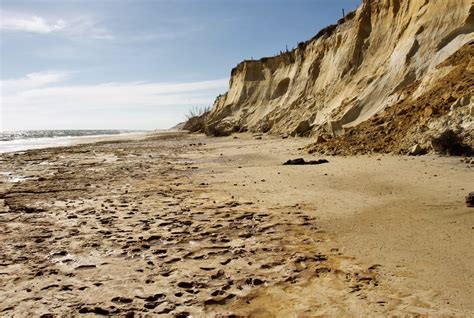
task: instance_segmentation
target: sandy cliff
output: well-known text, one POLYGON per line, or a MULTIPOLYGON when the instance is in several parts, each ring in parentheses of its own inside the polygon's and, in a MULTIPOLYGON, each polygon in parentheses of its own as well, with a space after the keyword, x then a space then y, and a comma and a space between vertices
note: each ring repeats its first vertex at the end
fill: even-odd
POLYGON ((228 133, 232 131, 253 131, 306 136, 321 136, 315 148, 333 152, 342 144, 347 145, 358 144, 357 150, 405 152, 416 144, 429 148, 429 136, 449 128, 459 132, 466 142, 472 142, 473 91, 474 63, 472 58, 474 35, 474 2, 470 0, 365 0, 357 10, 349 14, 336 25, 325 28, 309 41, 300 43, 296 49, 273 57, 244 61, 232 70, 229 89, 227 93, 217 98, 207 121, 207 129, 210 134, 228 133), (380 129, 364 129, 361 124, 375 119, 380 129), (382 139, 395 129, 405 132, 389 138, 382 139), (409 121, 400 123, 397 118, 405 118, 405 113, 412 113, 409 121), (383 145, 372 145, 370 139, 384 140, 383 145), (404 107, 404 111, 396 112, 399 107, 404 107), (436 105, 430 105, 436 99, 436 105))

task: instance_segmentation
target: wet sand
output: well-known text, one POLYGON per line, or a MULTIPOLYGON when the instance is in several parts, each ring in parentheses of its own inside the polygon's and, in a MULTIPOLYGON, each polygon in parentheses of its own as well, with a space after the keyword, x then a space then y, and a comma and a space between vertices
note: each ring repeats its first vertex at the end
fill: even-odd
POLYGON ((328 157, 329 163, 315 166, 281 166, 287 159, 304 156, 312 160, 301 148, 308 144, 306 139, 277 139, 264 136, 260 141, 249 135, 212 139, 201 136, 172 133, 140 138, 0 155, 0 171, 12 173, 22 181, 11 183, 12 178, 4 175, 0 190, 0 316, 78 315, 155 316, 242 316, 253 317, 405 315, 474 315, 474 303, 470 296, 473 286, 474 261, 473 256, 474 211, 464 206, 463 199, 472 184, 472 169, 455 158, 419 157, 328 157))

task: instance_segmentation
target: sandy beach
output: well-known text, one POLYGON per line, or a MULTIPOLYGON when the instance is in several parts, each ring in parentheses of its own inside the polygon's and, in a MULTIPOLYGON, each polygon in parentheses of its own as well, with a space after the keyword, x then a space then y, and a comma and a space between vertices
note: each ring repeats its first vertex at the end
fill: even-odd
POLYGON ((0 316, 16 317, 33 316, 41 317, 90 315, 188 317, 287 317, 342 316, 470 316, 474 315, 474 254, 474 209, 465 207, 464 198, 472 189, 473 167, 456 157, 423 156, 415 157, 381 155, 344 157, 307 154, 308 138, 284 139, 262 135, 239 134, 235 136, 215 138, 183 133, 169 133, 70 146, 0 154, 0 254, 0 316), (283 161, 300 157, 311 159, 327 159, 329 163, 303 166, 282 166, 283 161))

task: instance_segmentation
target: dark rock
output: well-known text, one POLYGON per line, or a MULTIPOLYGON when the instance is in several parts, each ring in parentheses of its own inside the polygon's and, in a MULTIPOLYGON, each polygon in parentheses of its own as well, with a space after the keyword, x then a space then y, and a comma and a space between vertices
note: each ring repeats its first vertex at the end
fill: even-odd
POLYGON ((257 278, 247 278, 245 281, 246 284, 251 285, 258 286, 264 284, 265 282, 264 280, 257 278))
POLYGON ((151 242, 156 241, 161 239, 161 236, 159 235, 151 235, 150 237, 146 239, 147 242, 151 242))
POLYGON ((109 310, 99 307, 95 307, 93 311, 95 314, 102 315, 109 315, 109 310))
POLYGON ((56 256, 65 256, 67 255, 67 251, 63 251, 65 250, 62 251, 53 253, 52 255, 53 257, 56 256))
POLYGON ((167 314, 174 310, 175 308, 175 306, 171 306, 167 307, 163 309, 159 312, 157 313, 160 314, 167 314))
POLYGON ((255 286, 262 285, 264 282, 265 281, 258 278, 254 278, 252 284, 255 286))
POLYGON ((80 265, 75 268, 76 270, 85 269, 89 269, 96 268, 96 265, 80 265))
POLYGON ((60 286, 56 284, 52 284, 50 285, 49 285, 45 287, 44 287, 40 290, 46 290, 52 288, 56 288, 60 286))
POLYGON ((229 294, 228 296, 222 297, 211 298, 207 300, 204 301, 204 305, 206 306, 213 305, 222 305, 226 303, 229 300, 235 297, 235 295, 233 294, 229 294))
POLYGON ((23 212, 28 213, 38 213, 46 211, 42 208, 32 207, 24 206, 23 208, 23 212))
POLYGON ((319 255, 314 256, 313 260, 318 262, 322 262, 327 260, 327 257, 324 255, 319 254, 319 255))
POLYGON ((432 139, 432 146, 436 153, 445 155, 456 156, 469 156, 474 153, 474 149, 470 145, 465 143, 462 137, 458 134, 451 130, 446 130, 437 137, 432 139))
POLYGON ((327 141, 326 138, 322 137, 324 136, 318 135, 316 139, 316 143, 319 144, 323 143, 327 141))
POLYGON ((284 165, 302 165, 306 164, 305 160, 302 158, 299 158, 295 159, 290 159, 283 164, 284 165))
POLYGON ((231 260, 230 258, 222 262, 219 263, 222 265, 227 265, 232 259, 231 260))
POLYGON ((159 293, 154 295, 153 295, 146 298, 145 297, 145 301, 149 302, 153 302, 157 301, 166 297, 166 295, 161 293, 159 293))
POLYGON ((109 310, 99 307, 91 308, 85 307, 83 307, 79 309, 79 313, 83 314, 90 313, 94 313, 98 315, 108 315, 110 314, 109 310))
POLYGON ((79 313, 83 314, 91 312, 91 309, 90 309, 86 307, 83 307, 79 309, 79 313))
POLYGON ((115 297, 110 301, 118 303, 132 303, 133 301, 132 299, 124 297, 115 297))
POLYGON ((291 159, 282 164, 285 165, 315 165, 319 164, 328 163, 329 161, 325 159, 314 160, 306 161, 302 158, 299 158, 295 159, 291 159))
POLYGON ((179 282, 178 285, 178 287, 188 289, 193 287, 194 285, 194 283, 192 282, 186 282, 182 281, 184 282, 179 282))
POLYGON ((157 307, 158 305, 158 303, 154 302, 148 302, 150 303, 145 303, 144 306, 146 309, 153 309, 157 307))
POLYGON ((466 206, 469 207, 474 207, 474 192, 470 192, 466 197, 466 206))

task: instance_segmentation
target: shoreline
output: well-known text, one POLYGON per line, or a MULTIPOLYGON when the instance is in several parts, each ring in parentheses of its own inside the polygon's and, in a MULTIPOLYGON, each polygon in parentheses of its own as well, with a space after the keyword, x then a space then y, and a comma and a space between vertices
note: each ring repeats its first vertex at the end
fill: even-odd
POLYGON ((0 312, 5 315, 102 313, 115 314, 169 314, 268 316, 295 315, 468 315, 474 313, 474 304, 468 295, 473 286, 472 251, 474 215, 460 200, 469 190, 472 168, 455 158, 383 156, 328 157, 330 163, 314 166, 281 166, 288 158, 311 157, 298 149, 306 145, 307 139, 278 139, 266 136, 260 141, 246 134, 223 138, 211 138, 183 133, 167 133, 133 139, 109 140, 66 147, 32 150, 22 154, 0 153, 2 171, 6 168, 27 179, 14 183, 3 183, 0 188, 1 250, 5 251, 0 270, 0 312))
POLYGON ((29 138, 25 139, 17 139, 1 142, 0 147, 5 147, 10 146, 10 149, 4 149, 0 148, 0 154, 3 153, 10 153, 41 149, 72 146, 82 144, 94 143, 102 141, 127 140, 143 137, 147 137, 149 135, 157 134, 163 132, 130 132, 126 133, 103 135, 72 136, 56 137, 29 138))

